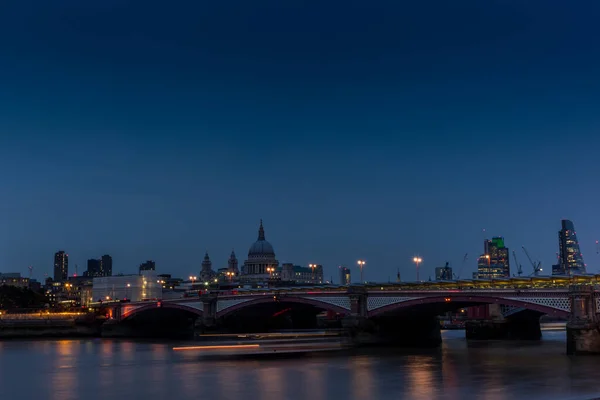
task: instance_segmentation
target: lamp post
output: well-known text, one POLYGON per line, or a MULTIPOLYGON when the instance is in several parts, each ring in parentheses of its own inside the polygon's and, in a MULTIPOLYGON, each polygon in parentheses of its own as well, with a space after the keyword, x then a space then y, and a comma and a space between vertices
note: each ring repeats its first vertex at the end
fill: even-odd
POLYGON ((364 265, 367 263, 363 260, 358 260, 357 263, 359 266, 360 272, 361 284, 365 283, 364 282, 364 278, 363 271, 364 265))
POLYGON ((272 279, 272 273, 274 272, 274 268, 272 267, 267 267, 266 269, 269 274, 269 279, 272 279))
POLYGON ((416 265, 416 279, 418 283, 420 281, 419 276, 419 266, 422 261, 422 258, 418 257, 414 257, 413 260, 413 261, 416 265))
POLYGON ((226 273, 227 277, 228 276, 230 284, 232 281, 232 277, 233 279, 234 272, 230 271, 229 271, 227 272, 226 273))
POLYGON ((311 278, 313 284, 315 280, 314 274, 314 271, 317 265, 315 264, 309 264, 309 266, 311 269, 311 278))

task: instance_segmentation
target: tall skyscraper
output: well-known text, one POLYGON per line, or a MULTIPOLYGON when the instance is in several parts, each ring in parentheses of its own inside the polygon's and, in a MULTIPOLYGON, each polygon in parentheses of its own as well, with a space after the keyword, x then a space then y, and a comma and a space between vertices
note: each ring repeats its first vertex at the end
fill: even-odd
POLYGON ((558 264, 552 266, 552 275, 565 275, 584 274, 586 273, 586 269, 577 238, 573 222, 569 220, 561 220, 561 229, 558 233, 559 241, 559 257, 558 264))
POLYGON ((109 255, 103 255, 100 260, 100 271, 101 275, 99 276, 112 276, 112 257, 109 255))
POLYGON ((350 269, 346 267, 340 266, 339 269, 339 279, 340 285, 350 285, 351 283, 351 271, 350 269))
POLYGON ((494 237, 490 240, 484 240, 484 253, 478 259, 478 270, 477 275, 478 279, 492 279, 510 277, 510 270, 509 249, 505 246, 503 237, 494 237))
POLYGON ((67 280, 68 276, 68 254, 61 250, 55 253, 54 258, 54 281, 61 282, 67 280))

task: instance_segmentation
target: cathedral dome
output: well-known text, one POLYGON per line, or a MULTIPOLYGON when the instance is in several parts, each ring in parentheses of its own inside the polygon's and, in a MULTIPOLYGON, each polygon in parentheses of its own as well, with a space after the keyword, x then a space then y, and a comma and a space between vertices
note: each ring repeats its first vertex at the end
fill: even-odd
POLYGON ((260 257, 271 258, 275 256, 274 251, 272 246, 269 242, 265 240, 265 236, 264 229, 262 223, 262 219, 259 228, 258 240, 250 247, 248 254, 249 257, 260 257))

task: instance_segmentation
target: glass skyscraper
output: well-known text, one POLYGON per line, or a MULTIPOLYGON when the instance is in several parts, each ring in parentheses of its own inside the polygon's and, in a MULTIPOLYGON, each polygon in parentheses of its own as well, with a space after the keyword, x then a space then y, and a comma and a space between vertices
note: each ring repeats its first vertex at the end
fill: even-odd
POLYGON ((480 279, 487 279, 506 278, 510 277, 509 251, 508 247, 505 246, 503 237, 494 237, 490 240, 484 240, 484 253, 478 259, 478 266, 477 277, 480 279))
POLYGON ((577 238, 573 222, 569 220, 561 220, 562 229, 558 232, 559 240, 559 257, 558 264, 553 265, 552 272, 553 275, 565 275, 584 274, 586 273, 586 269, 577 238))

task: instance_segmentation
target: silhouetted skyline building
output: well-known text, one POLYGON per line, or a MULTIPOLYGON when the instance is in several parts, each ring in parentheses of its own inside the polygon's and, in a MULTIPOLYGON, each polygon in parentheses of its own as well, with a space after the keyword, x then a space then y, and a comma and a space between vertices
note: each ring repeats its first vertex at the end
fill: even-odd
POLYGON ((87 269, 84 273, 84 276, 89 277, 101 277, 112 276, 112 257, 109 255, 104 255, 99 259, 89 259, 87 262, 87 269))
POLYGON ((112 275, 113 265, 112 267, 113 262, 112 257, 109 255, 103 255, 100 260, 100 267, 101 275, 99 276, 112 276, 112 275))
POLYGON ((203 260, 201 266, 200 276, 200 280, 203 282, 207 282, 212 281, 212 280, 215 276, 216 275, 212 268, 212 262, 209 257, 208 252, 206 252, 203 260))
POLYGON ((99 277, 100 275, 100 260, 98 259, 88 259, 87 262, 87 268, 83 275, 86 277, 99 277))
POLYGON ((586 268, 576 234, 573 222, 569 220, 561 220, 561 229, 558 233, 559 241, 559 251, 558 264, 552 265, 552 275, 563 275, 586 274, 586 268))
POLYGON ((435 280, 438 281, 446 281, 453 280, 453 271, 448 262, 447 261, 444 267, 436 267, 435 270, 435 280))
POLYGON ((143 271, 156 271, 156 265, 155 261, 149 260, 139 265, 139 271, 140 273, 143 271))
POLYGON ((61 250, 56 252, 54 256, 54 281, 59 282, 66 281, 68 277, 68 254, 64 253, 66 252, 61 250))
POLYGON ((342 285, 350 285, 351 283, 351 271, 350 269, 346 267, 340 266, 339 269, 339 284, 342 285))
POLYGON ((505 246, 504 239, 503 237, 494 237, 490 240, 484 240, 484 252, 478 259, 478 264, 477 279, 489 279, 506 278, 510 277, 510 271, 509 248, 505 246))
POLYGON ((272 278, 272 274, 278 269, 279 263, 276 259, 273 247, 266 239, 263 224, 261 219, 258 234, 258 238, 251 246, 248 252, 248 257, 244 263, 241 270, 240 279, 243 282, 265 282, 272 278))

